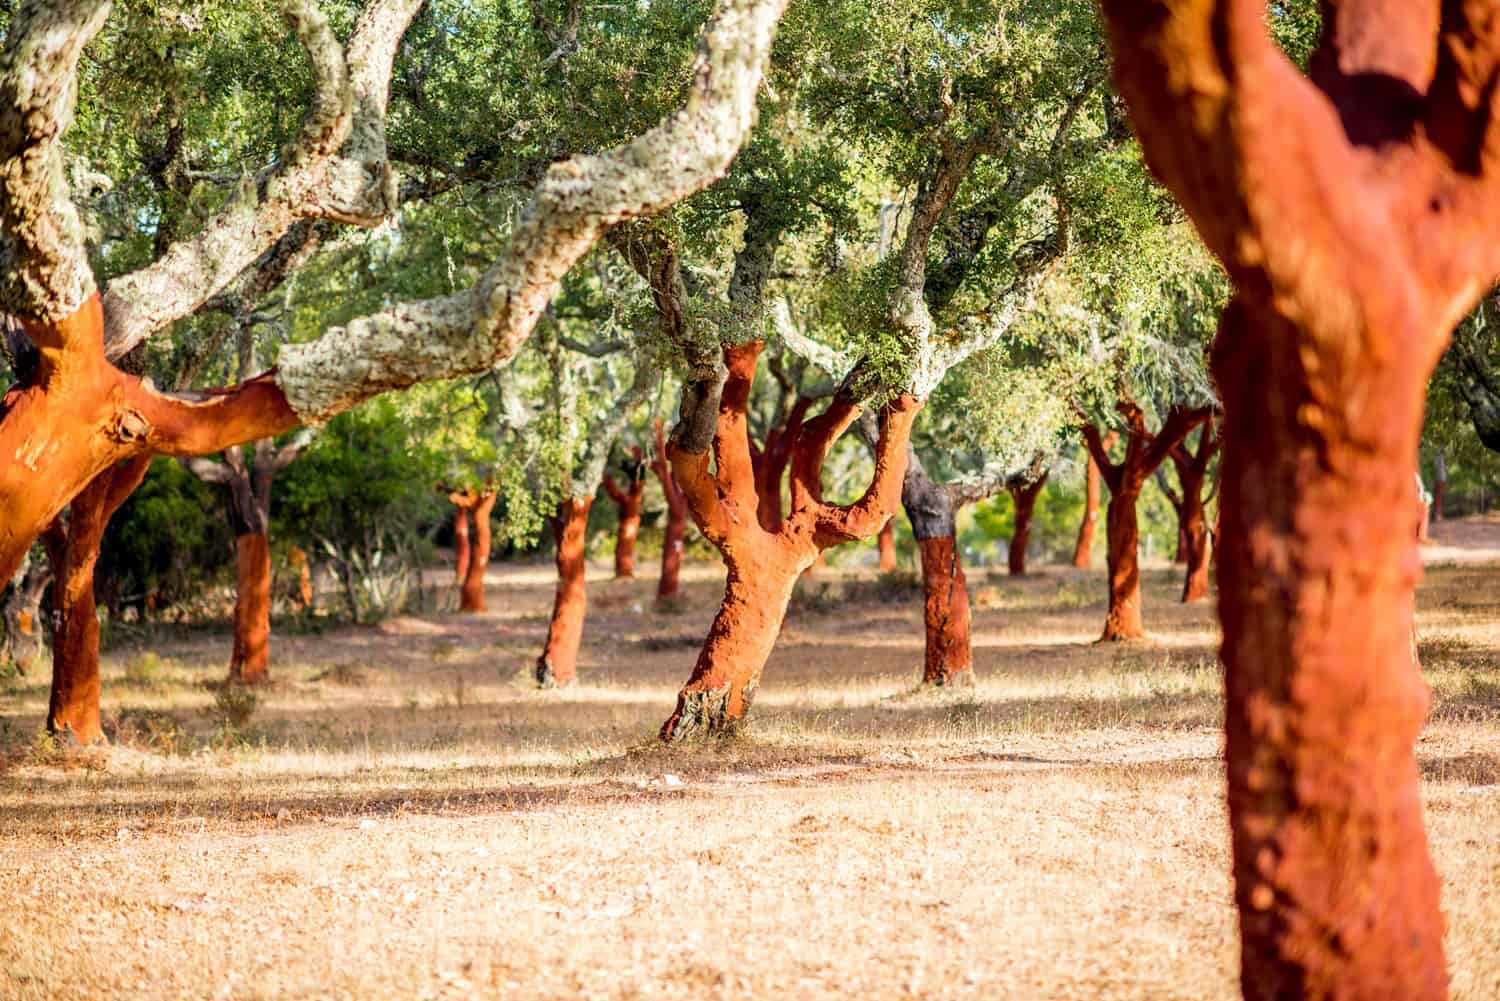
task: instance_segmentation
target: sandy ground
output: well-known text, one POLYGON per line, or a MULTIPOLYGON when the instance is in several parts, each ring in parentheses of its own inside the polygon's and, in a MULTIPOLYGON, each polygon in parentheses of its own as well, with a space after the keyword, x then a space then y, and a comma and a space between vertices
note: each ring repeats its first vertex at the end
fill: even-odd
MULTIPOLYGON (((662 750, 651 738, 690 667, 720 586, 711 568, 694 568, 681 612, 653 610, 654 581, 611 582, 604 567, 591 568, 591 608, 578 689, 544 694, 523 683, 543 636, 551 586, 548 567, 497 567, 485 616, 406 618, 375 627, 279 634, 274 654, 277 682, 248 708, 202 684, 223 674, 228 641, 208 631, 172 633, 107 656, 105 700, 116 738, 108 754, 52 751, 34 736, 45 707, 44 678, 32 676, 0 690, 0 998, 1059 998, 1212 999, 1236 997, 1236 954, 1221 781, 1219 680, 1211 608, 1176 605, 1177 573, 1165 567, 1148 572, 1146 644, 1091 646, 1103 618, 1103 576, 1050 567, 1022 581, 973 573, 979 686, 941 696, 913 692, 922 641, 916 592, 875 582, 869 571, 826 571, 804 587, 766 675, 752 724, 736 739, 662 750)), ((1444 877, 1454 998, 1485 1001, 1500 995, 1500 726, 1500 524, 1442 525, 1420 601, 1424 664, 1437 698, 1420 750, 1433 852, 1444 877)))

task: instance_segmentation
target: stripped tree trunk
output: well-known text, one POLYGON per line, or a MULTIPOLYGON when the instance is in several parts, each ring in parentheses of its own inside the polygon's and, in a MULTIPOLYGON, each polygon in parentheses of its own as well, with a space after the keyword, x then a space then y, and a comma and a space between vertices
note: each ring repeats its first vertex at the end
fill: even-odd
POLYGON ((651 464, 661 486, 667 507, 663 541, 662 562, 657 595, 658 600, 676 597, 680 586, 680 574, 685 541, 688 501, 673 476, 667 456, 667 450, 662 423, 658 420, 655 425, 656 445, 651 464))
POLYGON ((974 679, 968 592, 956 535, 957 506, 951 492, 930 479, 914 450, 909 448, 901 499, 916 540, 923 576, 925 653, 922 683, 936 687, 972 684, 974 679))
POLYGON ((627 483, 622 487, 611 474, 604 477, 605 490, 617 507, 618 519, 614 564, 616 579, 632 579, 635 575, 635 548, 640 525, 645 485, 645 467, 643 450, 635 446, 626 465, 627 483))
POLYGON ((710 472, 708 451, 690 451, 680 437, 667 448, 674 472, 702 532, 722 552, 729 572, 723 601, 693 671, 660 735, 667 742, 698 732, 721 733, 735 729, 750 706, 764 665, 777 639, 798 576, 812 566, 821 551, 833 545, 872 536, 891 516, 905 469, 906 442, 919 404, 909 396, 898 397, 884 411, 873 482, 861 500, 847 506, 822 501, 822 466, 828 450, 859 413, 859 404, 843 395, 836 396, 824 413, 803 425, 791 449, 791 508, 775 533, 766 529, 759 513, 760 497, 752 461, 746 412, 762 341, 724 349, 728 373, 719 401, 713 447, 716 469, 710 472))
POLYGON ((470 526, 470 516, 468 502, 463 494, 450 494, 450 500, 454 505, 454 519, 453 532, 455 563, 455 586, 461 589, 467 576, 471 557, 470 526))
POLYGON ((1220 446, 1214 418, 1210 417, 1203 425, 1196 450, 1190 451, 1184 442, 1171 450, 1170 456, 1177 473, 1181 491, 1180 528, 1187 565, 1182 598, 1183 604, 1207 598, 1209 591, 1209 565, 1210 543, 1205 506, 1204 490, 1210 465, 1220 446))
POLYGON ((1411 651, 1413 599, 1422 566, 1413 533, 1413 485, 1426 383, 1453 326, 1500 273, 1494 230, 1500 219, 1500 128, 1491 98, 1500 45, 1490 3, 1362 0, 1323 4, 1322 39, 1309 80, 1269 38, 1260 0, 1138 2, 1105 0, 1116 78, 1152 167, 1176 195, 1237 287, 1216 339, 1213 368, 1225 405, 1218 582, 1226 693, 1226 764, 1243 992, 1248 999, 1335 998, 1345 1001, 1439 1001, 1448 995, 1439 880, 1427 851, 1414 747, 1431 699, 1411 651))
POLYGON ((564 499, 550 522, 556 547, 556 562, 558 581, 546 642, 535 668, 535 678, 542 688, 559 688, 574 684, 577 674, 577 661, 587 604, 585 547, 588 516, 593 500, 591 495, 564 499))
POLYGON ((458 510, 455 519, 455 548, 460 560, 462 572, 458 575, 460 590, 460 613, 480 613, 486 611, 485 580, 492 542, 491 515, 498 496, 496 490, 484 488, 479 490, 467 490, 450 494, 450 500, 458 510), (469 515, 473 517, 474 524, 471 536, 466 522, 469 515))
POLYGON ((3 616, 3 635, 0 639, 0 667, 12 666, 23 672, 46 653, 46 633, 40 618, 40 605, 53 576, 49 560, 30 558, 22 566, 11 583, 11 589, 0 612, 3 616))
MULTIPOLYGON (((1099 467, 1086 445, 1085 449, 1087 460, 1085 512, 1079 530, 1072 561, 1074 566, 1081 569, 1089 569, 1092 564, 1092 547, 1101 499, 1101 480, 1099 467)), ((1112 431, 1103 439, 1103 446, 1106 451, 1112 447, 1118 436, 1112 431)))
POLYGON ((1143 411, 1131 401, 1124 401, 1117 407, 1127 422, 1127 448, 1119 464, 1110 459, 1099 431, 1092 424, 1083 425, 1083 433, 1111 495, 1107 511, 1107 540, 1109 604, 1101 641, 1117 641, 1143 638, 1145 634, 1142 615, 1139 560, 1138 554, 1139 534, 1137 503, 1144 484, 1169 453, 1210 411, 1173 407, 1158 434, 1147 432, 1143 411))
POLYGON ((139 456, 101 473, 76 495, 65 517, 50 527, 44 538, 55 575, 53 591, 53 671, 47 726, 50 733, 83 744, 105 743, 100 721, 99 633, 94 587, 94 573, 102 539, 109 520, 145 476, 151 457, 139 456))
POLYGON ((1008 547, 1008 571, 1011 576, 1020 576, 1026 574, 1026 555, 1037 500, 1049 476, 1045 473, 1036 480, 1010 488, 1015 510, 1015 527, 1008 547))
POLYGON ((879 550, 879 569, 883 572, 896 570, 899 564, 894 536, 894 526, 895 520, 893 516, 881 529, 877 537, 879 550))

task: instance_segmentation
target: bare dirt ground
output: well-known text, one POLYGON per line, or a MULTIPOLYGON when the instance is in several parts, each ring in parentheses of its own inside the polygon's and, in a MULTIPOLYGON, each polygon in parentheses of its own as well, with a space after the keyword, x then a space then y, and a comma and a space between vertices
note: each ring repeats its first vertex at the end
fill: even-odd
MULTIPOLYGON (((545 694, 524 683, 545 631, 550 568, 496 568, 486 616, 439 616, 277 638, 274 685, 250 708, 202 684, 224 674, 226 637, 189 632, 107 655, 105 701, 117 734, 108 753, 56 752, 34 737, 45 708, 45 678, 33 674, 0 692, 0 998, 1043 998, 1214 999, 1235 997, 1237 964, 1221 780, 1219 675, 1211 607, 1175 605, 1178 575, 1164 566, 1148 573, 1148 643, 1093 647, 1103 617, 1102 576, 1049 567, 1024 581, 973 573, 979 686, 941 696, 913 693, 922 645, 918 596, 860 571, 827 570, 802 592, 767 671, 751 726, 737 739, 663 750, 651 738, 687 674, 716 602, 719 580, 707 566, 692 573, 682 612, 653 611, 654 581, 615 583, 595 567, 579 688, 545 694)), ((1500 986, 1500 523, 1442 525, 1420 601, 1421 650, 1436 701, 1420 751, 1433 852, 1444 877, 1454 998, 1492 1001, 1500 986)))

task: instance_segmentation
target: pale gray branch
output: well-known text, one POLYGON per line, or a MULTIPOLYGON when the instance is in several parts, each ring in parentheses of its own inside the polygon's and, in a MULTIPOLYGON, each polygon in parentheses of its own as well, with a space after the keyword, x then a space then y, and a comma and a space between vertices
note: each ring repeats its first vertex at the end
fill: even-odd
POLYGON ((446 298, 403 304, 331 330, 314 342, 287 346, 281 353, 276 382, 297 414, 306 421, 320 421, 366 397, 421 381, 484 371, 518 351, 569 270, 611 226, 632 217, 658 211, 716 181, 727 170, 754 121, 755 104, 775 29, 788 0, 721 0, 702 40, 694 80, 685 107, 634 141, 600 154, 575 157, 551 166, 521 216, 506 251, 472 288, 446 298))

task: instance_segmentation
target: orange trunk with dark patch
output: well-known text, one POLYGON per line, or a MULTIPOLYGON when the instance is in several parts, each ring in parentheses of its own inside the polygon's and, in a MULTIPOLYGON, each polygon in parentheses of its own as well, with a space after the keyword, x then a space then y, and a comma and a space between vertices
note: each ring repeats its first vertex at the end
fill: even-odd
POLYGON ((52 593, 54 630, 53 643, 53 671, 47 724, 49 732, 85 744, 105 742, 100 720, 99 629, 93 581, 102 539, 110 518, 144 477, 151 458, 141 456, 97 475, 73 500, 64 525, 60 522, 50 527, 44 537, 55 576, 52 593))
POLYGON ((233 652, 229 670, 230 681, 258 685, 269 680, 269 647, 272 580, 269 538, 262 533, 246 533, 236 537, 238 590, 234 614, 233 652))
POLYGON ((1037 500, 1047 480, 1045 474, 1034 482, 1011 490, 1014 503, 1015 526, 1008 548, 1008 571, 1013 577, 1026 574, 1026 556, 1037 500))
POLYGON ((594 497, 573 497, 563 501, 551 522, 556 548, 557 587, 544 650, 536 664, 535 675, 537 681, 543 688, 564 687, 576 682, 577 662, 587 605, 585 547, 588 516, 594 497))
POLYGON ((878 534, 879 560, 879 569, 884 572, 898 569, 898 560, 894 534, 894 517, 886 522, 878 534))
POLYGON ((939 686, 974 682, 969 602, 966 581, 956 540, 949 535, 918 540, 924 586, 925 662, 922 683, 939 686))
POLYGON ((494 491, 470 496, 474 525, 460 591, 460 611, 466 613, 477 613, 486 611, 485 578, 490 553, 492 536, 490 517, 498 495, 494 491))
POLYGON ((1125 488, 1112 493, 1107 509, 1106 520, 1107 563, 1109 587, 1109 604, 1101 640, 1112 641, 1143 638, 1145 634, 1142 617, 1140 575, 1138 555, 1139 531, 1137 512, 1138 491, 1125 488))

